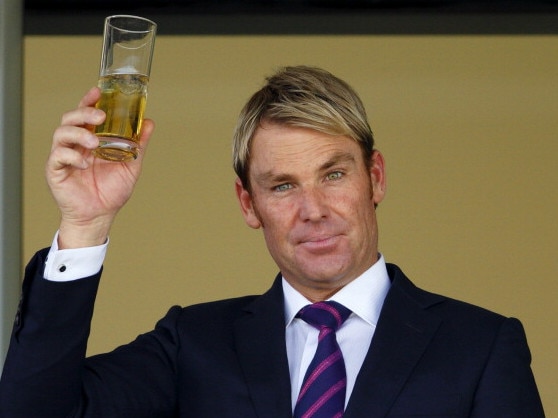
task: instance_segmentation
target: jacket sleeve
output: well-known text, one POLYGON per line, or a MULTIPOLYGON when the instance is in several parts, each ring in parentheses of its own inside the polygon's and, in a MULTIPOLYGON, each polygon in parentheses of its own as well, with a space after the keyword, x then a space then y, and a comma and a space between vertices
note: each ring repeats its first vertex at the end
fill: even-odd
POLYGON ((8 351, 0 383, 0 417, 63 417, 68 415, 73 403, 79 396, 81 373, 89 332, 94 302, 100 275, 64 283, 54 282, 43 279, 44 262, 49 250, 45 249, 38 252, 26 267, 21 297, 15 319, 8 351))
POLYGON ((544 418, 544 413, 541 401, 530 365, 531 356, 523 326, 517 319, 511 318, 503 322, 477 389, 474 406, 471 417, 544 418))
POLYGON ((48 248, 37 253, 26 268, 21 298, 0 383, 0 418, 106 417, 169 417, 175 404, 174 387, 175 382, 174 367, 176 340, 175 322, 180 313, 180 308, 173 308, 167 317, 160 322, 155 330, 140 337, 134 342, 108 354, 86 358, 86 350, 95 299, 101 274, 69 282, 54 282, 43 279, 44 263, 48 248))

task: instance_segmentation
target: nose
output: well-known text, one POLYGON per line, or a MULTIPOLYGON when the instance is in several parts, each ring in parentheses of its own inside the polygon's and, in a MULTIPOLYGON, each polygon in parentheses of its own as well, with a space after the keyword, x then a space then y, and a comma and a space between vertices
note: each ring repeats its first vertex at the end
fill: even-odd
POLYGON ((299 208, 299 213, 301 221, 318 222, 327 217, 328 212, 327 197, 323 191, 315 188, 308 188, 303 190, 300 195, 299 208))

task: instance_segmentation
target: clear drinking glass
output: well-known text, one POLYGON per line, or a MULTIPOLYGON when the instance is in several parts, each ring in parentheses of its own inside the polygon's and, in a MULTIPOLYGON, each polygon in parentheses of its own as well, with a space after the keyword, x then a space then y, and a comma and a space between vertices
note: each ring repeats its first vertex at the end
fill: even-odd
POLYGON ((98 86, 101 90, 101 97, 96 106, 107 114, 104 123, 95 127, 94 132, 100 139, 100 146, 93 152, 97 157, 112 161, 126 162, 137 158, 139 137, 146 105, 147 91, 156 33, 156 24, 150 20, 141 17, 125 15, 116 15, 105 18, 104 34, 98 86))

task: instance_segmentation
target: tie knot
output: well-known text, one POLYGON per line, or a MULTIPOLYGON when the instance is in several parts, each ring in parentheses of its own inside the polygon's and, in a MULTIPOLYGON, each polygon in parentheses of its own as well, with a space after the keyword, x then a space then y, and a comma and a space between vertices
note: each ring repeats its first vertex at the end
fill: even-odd
POLYGON ((319 302, 303 307, 299 312, 297 316, 299 317, 309 324, 319 329, 326 327, 336 331, 351 314, 351 310, 336 302, 332 301, 327 301, 323 302, 319 302))

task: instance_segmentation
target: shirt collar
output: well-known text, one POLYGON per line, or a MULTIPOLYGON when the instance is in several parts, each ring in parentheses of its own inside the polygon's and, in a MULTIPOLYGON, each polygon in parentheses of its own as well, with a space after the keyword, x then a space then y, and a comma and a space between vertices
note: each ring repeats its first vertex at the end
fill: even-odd
MULTIPOLYGON (((329 299, 342 304, 348 308, 355 314, 370 324, 376 326, 384 300, 389 290, 391 283, 387 272, 386 265, 383 255, 380 254, 378 261, 360 276, 342 288, 329 299)), ((284 299, 286 326, 290 324, 300 309, 310 303, 306 298, 297 291, 282 277, 282 283, 284 299)))

